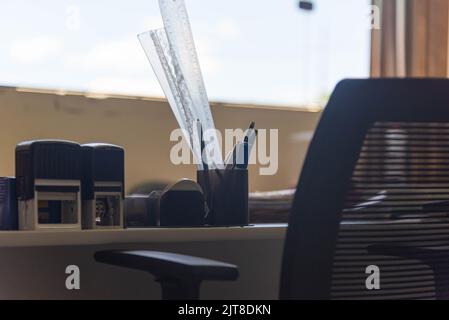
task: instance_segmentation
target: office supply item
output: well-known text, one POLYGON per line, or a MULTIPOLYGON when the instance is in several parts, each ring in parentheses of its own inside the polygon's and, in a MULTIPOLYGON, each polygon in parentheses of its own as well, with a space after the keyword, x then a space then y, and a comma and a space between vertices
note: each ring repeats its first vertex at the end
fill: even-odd
POLYGON ((206 214, 205 201, 202 188, 195 182, 187 179, 183 179, 168 186, 163 190, 152 191, 149 195, 135 195, 127 196, 125 202, 125 211, 127 227, 146 227, 150 226, 173 227, 204 227, 206 214))
POLYGON ((247 135, 243 142, 238 142, 235 146, 233 151, 228 156, 226 163, 226 168, 229 169, 237 168, 242 169, 247 169, 249 164, 249 160, 252 148, 254 144, 256 133, 252 133, 249 137, 247 135))
POLYGON ((111 144, 99 143, 82 144, 83 173, 82 180, 82 204, 83 228, 88 229, 123 228, 124 222, 123 211, 124 189, 124 148, 111 144))
POLYGON ((248 140, 248 149, 247 153, 248 159, 247 166, 245 167, 248 167, 250 158, 251 158, 251 154, 258 134, 258 130, 256 128, 249 133, 248 140))
POLYGON ((16 179, 13 177, 1 177, 0 180, 0 230, 18 230, 18 215, 16 187, 16 179))
MULTIPOLYGON (((445 299, 449 296, 448 263, 449 220, 446 215, 430 216, 428 202, 444 200, 449 196, 449 181, 447 177, 449 145, 449 79, 370 79, 366 80, 346 80, 339 83, 325 108, 306 157, 290 215, 283 256, 280 292, 280 299, 445 299), (367 286, 374 266, 380 269, 380 287, 370 290, 367 286), (382 200, 357 210, 357 205, 382 192, 382 200)), ((98 261, 152 272, 164 278, 164 262, 171 256, 167 252, 156 255, 152 252, 131 251, 102 253, 97 256, 98 261), (137 264, 130 261, 134 254, 140 260, 137 264)), ((194 297, 187 292, 198 292, 197 282, 186 286, 185 281, 178 280, 176 289, 179 297, 194 297)), ((173 268, 185 268, 186 258, 174 263, 173 268)), ((208 273, 204 270, 194 270, 200 272, 199 277, 205 277, 208 273)), ((445 203, 437 210, 446 212, 445 203)), ((197 262, 205 267, 207 263, 197 262)), ((170 271, 166 277, 174 275, 170 271)))
POLYGON ((173 53, 169 43, 164 29, 158 29, 139 34, 138 38, 145 53, 155 73, 177 121, 184 133, 184 137, 198 162, 201 163, 200 152, 199 147, 196 143, 194 127, 196 119, 192 107, 192 101, 187 87, 178 65, 177 58, 173 53))
POLYGON ((188 15, 185 5, 184 0, 159 0, 159 5, 164 25, 170 45, 179 65, 179 69, 184 79, 192 100, 192 106, 198 119, 200 120, 204 131, 207 131, 211 138, 208 142, 208 146, 212 151, 208 155, 212 152, 212 158, 208 159, 209 167, 223 169, 223 162, 220 145, 215 131, 215 127, 202 75, 199 61, 197 55, 188 15))
POLYGON ((153 206, 155 202, 151 200, 150 196, 152 197, 157 194, 153 193, 147 195, 143 194, 133 194, 125 197, 124 206, 125 225, 127 228, 138 227, 149 227, 158 225, 158 218, 156 215, 156 210, 158 209, 153 206))
POLYGON ((249 164, 249 160, 252 148, 256 139, 257 131, 255 128, 255 122, 251 122, 250 126, 244 133, 244 140, 236 143, 232 152, 228 154, 225 163, 227 169, 239 168, 240 169, 247 169, 249 164))
POLYGON ((158 214, 160 223, 158 224, 161 226, 174 226, 178 227, 183 226, 188 226, 193 227, 204 226, 205 222, 205 199, 201 187, 194 181, 186 179, 183 179, 168 187, 159 194, 159 199, 155 198, 157 202, 158 214))
POLYGON ((250 131, 251 132, 255 130, 255 123, 256 122, 252 121, 249 126, 247 130, 245 131, 244 136, 246 137, 250 135, 250 131))
POLYGON ((201 153, 201 163, 200 170, 198 171, 203 171, 206 173, 205 178, 203 182, 203 186, 204 186, 202 189, 204 197, 205 203, 205 222, 206 222, 209 216, 210 211, 209 207, 210 199, 210 186, 208 178, 207 173, 209 169, 209 166, 207 162, 208 161, 203 158, 203 154, 205 151, 205 146, 202 125, 201 127, 201 123, 198 119, 197 126, 198 130, 199 142, 201 153))
POLYGON ((197 135, 194 140, 196 140, 199 147, 200 155, 201 156, 197 159, 198 161, 198 169, 200 170, 204 170, 205 168, 204 163, 208 161, 205 161, 203 158, 204 145, 203 138, 203 133, 201 123, 199 119, 197 119, 196 124, 196 129, 197 135))
POLYGON ((255 128, 255 122, 251 122, 250 127, 246 130, 245 134, 244 143, 245 143, 244 148, 244 156, 243 167, 240 168, 246 169, 248 168, 251 151, 257 134, 257 130, 255 128))
POLYGON ((199 135, 200 143, 201 159, 203 170, 207 171, 208 169, 209 171, 209 166, 205 152, 206 152, 205 148, 204 133, 203 128, 200 121, 198 121, 199 135))
POLYGON ((244 138, 246 139, 242 142, 238 142, 235 147, 235 153, 233 153, 234 160, 233 161, 232 169, 236 168, 241 169, 246 169, 247 167, 247 158, 248 146, 247 137, 244 138))
POLYGON ((237 158, 237 152, 238 154, 237 147, 238 149, 237 145, 241 142, 239 142, 235 144, 233 150, 227 155, 225 163, 226 167, 226 169, 230 170, 233 168, 237 158))
POLYGON ((225 168, 227 169, 231 169, 233 165, 233 156, 235 148, 235 144, 233 150, 229 151, 225 159, 225 168))
POLYGON ((74 142, 58 140, 37 140, 19 143, 16 147, 16 176, 19 218, 19 229, 24 230, 72 229, 81 229, 81 197, 80 192, 82 172, 82 165, 81 146, 74 142))
POLYGON ((230 170, 226 169, 222 170, 217 169, 209 170, 197 171, 197 180, 207 196, 207 203, 209 211, 206 221, 207 224, 213 226, 241 226, 248 225, 249 221, 248 206, 248 170, 235 168, 230 170))
POLYGON ((193 126, 195 119, 199 119, 208 136, 207 149, 205 155, 206 161, 211 168, 223 168, 223 160, 221 154, 221 150, 215 128, 198 60, 185 6, 183 0, 170 1, 160 0, 159 4, 165 29, 152 30, 138 35, 139 40, 158 78, 181 128, 186 130, 189 136, 185 137, 197 159, 201 159, 198 150, 195 146, 195 142, 193 126))

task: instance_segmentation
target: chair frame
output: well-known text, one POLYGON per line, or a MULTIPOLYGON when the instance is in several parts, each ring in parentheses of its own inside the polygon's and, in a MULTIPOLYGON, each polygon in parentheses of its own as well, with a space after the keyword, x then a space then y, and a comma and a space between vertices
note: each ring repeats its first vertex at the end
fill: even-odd
POLYGON ((333 260, 345 196, 350 187, 352 175, 360 154, 367 131, 377 122, 449 122, 449 79, 368 79, 366 80, 344 80, 337 85, 323 114, 309 148, 303 167, 289 220, 289 224, 284 248, 280 292, 280 299, 331 299, 332 268, 333 260))

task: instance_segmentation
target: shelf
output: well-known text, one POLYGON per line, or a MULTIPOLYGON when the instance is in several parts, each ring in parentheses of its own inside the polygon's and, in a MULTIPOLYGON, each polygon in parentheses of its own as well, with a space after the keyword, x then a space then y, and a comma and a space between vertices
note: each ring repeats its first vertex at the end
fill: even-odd
POLYGON ((236 240, 254 240, 283 239, 287 228, 287 224, 258 224, 245 227, 230 227, 180 228, 115 229, 103 230, 81 230, 77 231, 67 230, 37 231, 0 231, 0 247, 30 247, 53 246, 97 245, 137 243, 163 243, 192 241, 196 242, 236 240))

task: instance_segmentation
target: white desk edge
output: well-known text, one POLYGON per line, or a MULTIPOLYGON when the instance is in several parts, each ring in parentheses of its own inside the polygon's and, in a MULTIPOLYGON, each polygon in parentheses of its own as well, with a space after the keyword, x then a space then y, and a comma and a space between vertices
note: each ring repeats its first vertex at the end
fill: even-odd
POLYGON ((40 231, 0 231, 0 248, 13 247, 33 247, 56 246, 99 245, 141 243, 159 243, 217 241, 238 240, 280 240, 284 239, 287 227, 287 224, 257 224, 246 227, 200 228, 150 228, 94 230, 62 230, 40 231))

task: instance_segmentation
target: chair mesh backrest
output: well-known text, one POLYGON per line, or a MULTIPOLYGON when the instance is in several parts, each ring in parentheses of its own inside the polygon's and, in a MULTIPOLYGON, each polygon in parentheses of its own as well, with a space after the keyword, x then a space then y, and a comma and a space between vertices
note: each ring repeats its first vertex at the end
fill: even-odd
POLYGON ((377 122, 366 134, 363 146, 351 179, 351 186, 345 198, 333 264, 331 298, 346 298, 421 299, 444 298, 449 288, 449 269, 440 271, 437 279, 432 265, 444 265, 449 258, 449 217, 449 206, 443 202, 449 200, 449 123, 421 123, 377 122), (425 256, 418 254, 397 256, 369 250, 376 245, 387 245, 391 247, 396 245, 411 248, 433 248, 425 256), (380 271, 380 290, 367 290, 365 281, 366 277, 361 277, 368 265, 376 265, 380 271), (436 287, 438 279, 438 293, 436 287))
POLYGON ((280 297, 291 299, 344 299, 348 298, 417 299, 449 298, 449 79, 368 79, 368 80, 344 80, 336 87, 323 113, 306 156, 290 216, 283 257, 280 297), (378 267, 380 272, 380 290, 371 290, 366 281, 370 275, 365 272, 372 266, 378 267))

